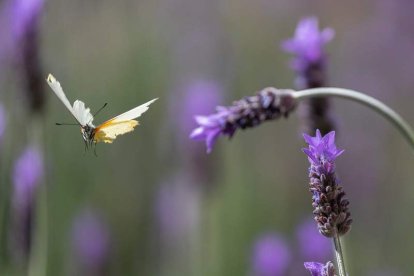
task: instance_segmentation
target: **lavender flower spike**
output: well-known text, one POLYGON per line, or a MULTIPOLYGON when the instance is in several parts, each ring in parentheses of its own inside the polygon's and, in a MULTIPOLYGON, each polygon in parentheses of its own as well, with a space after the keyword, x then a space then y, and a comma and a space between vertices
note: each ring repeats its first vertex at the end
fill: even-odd
POLYGON ((207 152, 210 153, 217 138, 221 135, 226 135, 231 138, 238 129, 244 129, 254 127, 265 121, 277 119, 282 116, 287 117, 290 112, 294 110, 296 103, 292 90, 280 90, 270 87, 262 90, 255 96, 246 97, 240 100, 234 102, 232 106, 226 107, 217 107, 217 113, 206 116, 196 116, 195 118, 199 126, 191 133, 190 138, 196 140, 206 140, 207 152))
POLYGON ((282 43, 282 47, 286 52, 296 55, 291 64, 292 69, 296 71, 302 79, 298 80, 303 84, 299 85, 301 89, 315 87, 320 87, 323 80, 319 77, 323 77, 326 55, 324 51, 324 46, 334 38, 334 31, 330 28, 326 28, 321 31, 320 32, 317 18, 313 17, 309 17, 300 21, 297 27, 293 38, 286 40, 282 43), (322 72, 322 74, 318 74, 318 72, 322 72), (310 83, 312 80, 314 84, 310 83))
POLYGON ((311 165, 309 169, 310 185, 310 191, 313 193, 312 200, 314 218, 318 224, 319 233, 327 237, 333 237, 337 234, 339 236, 343 235, 349 231, 352 221, 350 213, 348 210, 349 201, 344 198, 345 194, 342 187, 338 183, 335 172, 335 159, 345 151, 336 148, 335 141, 335 132, 333 131, 322 137, 318 129, 315 137, 304 134, 304 138, 310 147, 302 150, 306 154, 311 165))
POLYGON ((80 274, 85 275, 105 275, 104 273, 110 254, 110 234, 108 226, 100 215, 95 211, 91 209, 85 209, 75 218, 72 231, 72 249, 78 264, 80 270, 80 274))
MULTIPOLYGON (((309 17, 301 20, 296 29, 294 37, 282 43, 282 47, 285 51, 294 55, 294 59, 291 62, 291 68, 295 71, 296 75, 295 83, 297 89, 302 89, 322 87, 326 86, 327 81, 326 70, 327 59, 324 47, 334 36, 334 32, 331 28, 326 28, 320 31, 317 18, 313 17, 309 17)), ((328 98, 321 97, 307 100, 299 106, 299 113, 305 132, 312 132, 319 128, 324 135, 335 128, 335 124, 334 119, 330 113, 330 103, 328 98)))
POLYGON ((335 276, 337 275, 335 269, 335 268, 332 262, 328 262, 325 264, 320 263, 316 262, 305 262, 304 265, 306 269, 310 271, 312 276, 335 276))
POLYGON ((39 149, 33 146, 28 146, 14 165, 13 178, 12 209, 12 219, 11 230, 13 251, 18 259, 22 260, 24 262, 30 254, 32 244, 33 226, 35 211, 37 190, 40 184, 44 174, 44 168, 43 157, 39 149))

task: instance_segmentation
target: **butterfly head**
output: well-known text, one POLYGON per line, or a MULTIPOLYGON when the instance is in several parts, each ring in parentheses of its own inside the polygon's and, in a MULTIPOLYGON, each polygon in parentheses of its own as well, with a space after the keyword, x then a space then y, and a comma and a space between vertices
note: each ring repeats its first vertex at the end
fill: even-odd
POLYGON ((91 146, 94 141, 95 129, 95 127, 91 125, 87 124, 86 125, 81 127, 82 138, 84 139, 85 143, 87 146, 91 146))

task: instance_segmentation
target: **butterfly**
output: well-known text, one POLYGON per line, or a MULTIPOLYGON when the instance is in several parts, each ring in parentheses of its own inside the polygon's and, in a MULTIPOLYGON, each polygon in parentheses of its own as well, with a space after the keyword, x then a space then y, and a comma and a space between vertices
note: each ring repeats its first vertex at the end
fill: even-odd
MULTIPOLYGON (((130 110, 104 122, 96 127, 92 123, 94 118, 90 111, 90 108, 86 107, 84 102, 77 100, 71 105, 64 92, 60 84, 51 73, 49 74, 46 80, 50 87, 76 120, 78 125, 81 127, 81 131, 82 137, 85 143, 85 148, 91 147, 99 142, 111 143, 115 140, 117 136, 133 131, 135 127, 139 124, 137 120, 133 120, 139 117, 148 110, 150 104, 157 100, 156 98, 130 110)), ((107 105, 105 104, 98 112, 107 105)))

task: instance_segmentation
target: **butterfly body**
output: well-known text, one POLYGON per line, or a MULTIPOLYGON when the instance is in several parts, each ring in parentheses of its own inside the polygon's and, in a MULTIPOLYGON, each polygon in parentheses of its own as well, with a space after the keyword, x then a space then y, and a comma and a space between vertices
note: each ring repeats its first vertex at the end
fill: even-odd
POLYGON ((146 112, 149 108, 149 105, 158 99, 152 100, 106 121, 103 123, 95 127, 92 122, 94 118, 90 111, 90 108, 87 108, 83 102, 79 100, 75 101, 72 106, 61 88, 60 84, 50 73, 46 81, 58 97, 74 117, 81 128, 81 134, 87 148, 92 146, 98 142, 111 143, 115 140, 117 136, 133 131, 136 126, 139 125, 138 121, 133 119, 140 117, 142 113, 146 112))
POLYGON ((95 127, 87 124, 88 125, 82 126, 81 127, 81 131, 82 137, 84 141, 86 146, 92 146, 92 143, 96 143, 94 139, 95 134, 95 127))

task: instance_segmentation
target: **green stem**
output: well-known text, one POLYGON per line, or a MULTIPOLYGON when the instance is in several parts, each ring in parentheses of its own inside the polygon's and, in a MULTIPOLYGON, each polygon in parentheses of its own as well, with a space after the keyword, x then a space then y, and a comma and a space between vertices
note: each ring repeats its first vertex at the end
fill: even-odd
POLYGON ((414 150, 414 131, 408 123, 397 113, 386 105, 380 101, 372 97, 362 93, 352 90, 340 88, 325 87, 323 88, 316 88, 303 90, 294 92, 294 97, 298 100, 302 100, 307 98, 322 97, 327 97, 331 96, 343 98, 358 102, 372 109, 377 112, 383 116, 393 124, 409 143, 414 150))
POLYGON ((335 235, 333 238, 334 245, 335 251, 335 256, 337 264, 338 272, 339 276, 347 276, 347 274, 345 268, 344 260, 342 250, 341 243, 339 235, 335 234, 335 235))

